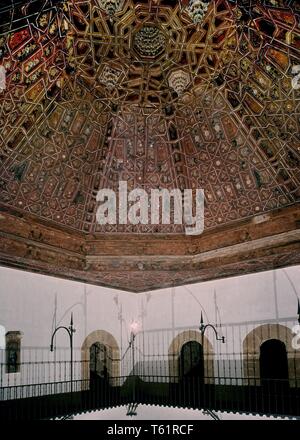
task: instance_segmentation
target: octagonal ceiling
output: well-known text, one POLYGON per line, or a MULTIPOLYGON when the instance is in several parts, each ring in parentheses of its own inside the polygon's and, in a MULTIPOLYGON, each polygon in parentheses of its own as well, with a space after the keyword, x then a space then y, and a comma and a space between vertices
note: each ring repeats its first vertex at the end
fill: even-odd
POLYGON ((294 1, 238 1, 217 0, 203 3, 203 18, 199 21, 191 15, 190 1, 148 1, 52 0, 48 2, 13 0, 11 6, 0 6, 0 64, 7 71, 6 88, 0 94, 0 180, 1 224, 0 263, 7 265, 133 291, 138 291, 299 263, 300 135, 300 86, 297 81, 300 68, 300 5, 294 1), (205 192, 205 231, 202 237, 185 237, 182 225, 99 225, 96 221, 96 194, 100 188, 117 189, 119 180, 127 180, 129 189, 139 187, 149 191, 154 188, 203 188, 205 192))

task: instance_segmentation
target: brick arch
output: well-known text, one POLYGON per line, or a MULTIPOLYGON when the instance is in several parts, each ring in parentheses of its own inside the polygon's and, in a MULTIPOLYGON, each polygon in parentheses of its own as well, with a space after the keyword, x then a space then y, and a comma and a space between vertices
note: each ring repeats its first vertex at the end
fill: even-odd
POLYGON ((169 373, 172 382, 178 382, 178 377, 179 373, 178 362, 181 351, 184 344, 188 342, 195 341, 201 344, 201 346, 203 342, 204 369, 204 379, 205 383, 213 383, 214 381, 213 349, 212 345, 208 339, 204 334, 203 338, 202 337, 201 333, 195 330, 187 330, 180 333, 175 337, 171 343, 168 351, 169 365, 169 373))
POLYGON ((81 348, 82 370, 82 378, 85 380, 89 380, 90 374, 90 347, 95 343, 99 343, 104 345, 107 349, 108 356, 110 360, 107 366, 108 372, 110 379, 110 383, 112 386, 116 386, 118 382, 118 378, 120 375, 120 350, 117 342, 113 335, 108 332, 104 330, 96 330, 89 334, 85 339, 83 343, 81 348))
POLYGON ((291 329, 281 324, 264 324, 253 329, 245 338, 243 342, 243 362, 245 382, 250 385, 260 385, 260 365, 259 361, 260 355, 260 348, 263 343, 271 339, 275 339, 279 340, 285 344, 287 353, 288 363, 289 382, 290 386, 295 387, 296 385, 296 380, 300 375, 300 355, 299 351, 293 349, 292 344, 292 340, 294 336, 291 329))

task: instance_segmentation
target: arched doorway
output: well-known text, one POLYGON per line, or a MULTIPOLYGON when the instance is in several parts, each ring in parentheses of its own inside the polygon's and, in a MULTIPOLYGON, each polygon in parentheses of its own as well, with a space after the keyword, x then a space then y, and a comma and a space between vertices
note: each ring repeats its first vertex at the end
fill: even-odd
POLYGON ((120 351, 116 340, 113 335, 103 330, 96 330, 89 334, 84 341, 81 351, 82 363, 82 378, 84 382, 83 389, 88 389, 90 385, 91 372, 98 374, 98 377, 103 378, 106 374, 107 381, 112 387, 119 386, 120 380, 120 351), (91 361, 93 365, 90 365, 91 361), (105 364, 106 370, 104 367, 105 364))
POLYGON ((261 385, 270 387, 273 389, 281 389, 285 388, 288 384, 289 377, 288 370, 288 360, 287 356, 286 345, 281 341, 277 339, 269 339, 262 343, 260 347, 260 357, 259 359, 260 367, 261 385))
POLYGON ((180 399, 182 404, 195 407, 199 406, 200 402, 203 397, 204 375, 204 357, 202 344, 196 341, 192 340, 183 344, 181 348, 180 354, 178 359, 179 381, 181 385, 179 389, 180 399))
POLYGON ((169 361, 169 374, 171 383, 176 383, 180 382, 182 369, 181 364, 182 354, 184 354, 185 358, 189 358, 190 349, 195 352, 195 359, 199 358, 199 350, 202 351, 202 356, 200 352, 200 358, 202 358, 203 366, 203 373, 201 373, 201 367, 198 371, 199 378, 202 375, 205 384, 214 384, 214 365, 213 360, 214 356, 213 352, 213 348, 210 342, 206 336, 202 336, 199 331, 191 330, 185 330, 177 335, 172 341, 169 347, 168 353, 169 361), (185 345, 190 343, 194 343, 192 345, 188 345, 182 350, 185 345), (200 347, 193 345, 198 343, 200 347))
POLYGON ((300 367, 300 350, 294 350, 292 342, 294 336, 292 330, 289 328, 280 324, 263 324, 251 330, 246 336, 243 342, 243 351, 244 355, 243 364, 243 368, 246 385, 250 385, 257 386, 261 385, 260 359, 261 347, 264 343, 273 339, 280 341, 285 345, 286 354, 288 363, 288 370, 289 386, 293 388, 298 386, 300 367))
POLYGON ((90 346, 90 376, 91 380, 99 378, 106 380, 108 379, 108 362, 107 349, 105 345, 98 342, 95 343, 90 346))
POLYGON ((179 373, 181 379, 190 378, 197 378, 203 380, 204 378, 204 366, 203 347, 199 342, 195 341, 189 341, 182 346, 181 351, 179 358, 179 373))

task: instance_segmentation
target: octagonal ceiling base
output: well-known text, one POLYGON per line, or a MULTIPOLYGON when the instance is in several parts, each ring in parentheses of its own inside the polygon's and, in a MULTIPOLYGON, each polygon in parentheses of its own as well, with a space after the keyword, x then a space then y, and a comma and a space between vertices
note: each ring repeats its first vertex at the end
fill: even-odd
POLYGON ((80 234, 70 230, 54 227, 2 206, 0 210, 0 264, 6 266, 131 292, 140 292, 234 276, 300 264, 300 209, 297 205, 227 226, 208 231, 199 236, 171 235, 134 235, 122 237, 110 234, 92 235, 80 234))

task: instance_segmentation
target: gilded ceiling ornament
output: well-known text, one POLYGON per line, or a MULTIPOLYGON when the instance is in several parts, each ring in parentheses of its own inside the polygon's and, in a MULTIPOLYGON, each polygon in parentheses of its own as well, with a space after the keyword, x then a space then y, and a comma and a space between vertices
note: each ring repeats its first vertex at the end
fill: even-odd
POLYGON ((0 66, 0 93, 4 91, 6 87, 6 70, 4 66, 0 66))
POLYGON ((190 75, 186 72, 185 71, 180 69, 180 70, 173 71, 170 75, 168 81, 170 87, 180 96, 189 84, 190 82, 190 75))
POLYGON ((121 72, 108 66, 104 66, 104 67, 101 74, 99 78, 99 82, 105 85, 109 90, 113 90, 116 86, 121 74, 121 72))
POLYGON ((160 29, 154 26, 146 25, 140 29, 136 34, 134 38, 134 48, 138 51, 140 55, 150 57, 155 57, 161 54, 165 49, 166 42, 166 38, 160 29))
POLYGON ((124 0, 98 0, 99 6, 108 13, 109 16, 112 16, 121 9, 122 5, 124 0))
POLYGON ((210 0, 190 0, 187 10, 194 23, 200 23, 203 19, 208 9, 210 2, 210 0))

